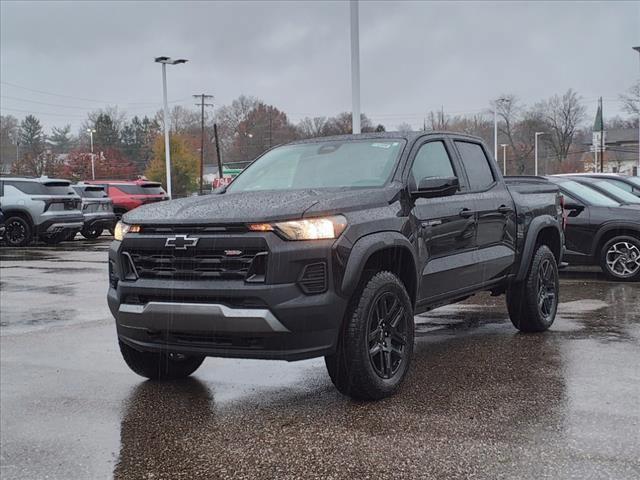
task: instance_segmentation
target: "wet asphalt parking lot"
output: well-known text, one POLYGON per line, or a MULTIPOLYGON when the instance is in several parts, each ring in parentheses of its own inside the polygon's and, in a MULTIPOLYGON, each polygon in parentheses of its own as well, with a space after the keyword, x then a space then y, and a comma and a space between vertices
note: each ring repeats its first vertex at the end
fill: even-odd
POLYGON ((330 382, 321 358, 294 363, 209 358, 190 380, 162 383, 146 381, 129 371, 119 355, 113 322, 106 304, 108 241, 86 242, 78 240, 58 246, 0 250, 0 478, 5 479, 38 479, 355 478, 388 479, 409 478, 589 478, 640 479, 640 284, 611 283, 589 269, 562 272, 560 312, 552 329, 545 334, 525 335, 517 333, 508 320, 503 298, 478 295, 460 304, 445 307, 416 318, 418 331, 412 369, 398 395, 375 403, 355 402, 339 394, 330 382))

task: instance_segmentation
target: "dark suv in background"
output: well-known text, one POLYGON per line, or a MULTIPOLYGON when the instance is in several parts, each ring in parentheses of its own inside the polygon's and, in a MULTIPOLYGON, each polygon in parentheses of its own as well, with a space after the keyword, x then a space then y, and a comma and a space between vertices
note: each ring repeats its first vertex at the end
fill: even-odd
POLYGON ((549 180, 558 186, 564 198, 564 206, 566 213, 565 242, 565 260, 571 265, 598 265, 609 278, 621 281, 640 281, 640 208, 636 205, 624 205, 614 199, 571 176, 549 176, 549 180))
POLYGON ((78 184, 72 187, 82 199, 82 211, 84 218, 84 224, 80 233, 87 239, 94 239, 100 236, 105 229, 112 230, 115 225, 116 217, 114 213, 112 201, 108 196, 104 188, 100 185, 78 184))

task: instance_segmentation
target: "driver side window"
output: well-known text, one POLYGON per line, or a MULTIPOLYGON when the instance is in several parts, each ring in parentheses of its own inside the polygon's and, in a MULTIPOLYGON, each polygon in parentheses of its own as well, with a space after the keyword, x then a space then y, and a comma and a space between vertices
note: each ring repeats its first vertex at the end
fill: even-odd
POLYGON ((442 141, 434 141, 425 144, 420 147, 414 160, 411 170, 411 175, 413 180, 413 184, 417 186, 421 180, 427 177, 456 177, 455 173, 452 166, 450 158, 442 141))

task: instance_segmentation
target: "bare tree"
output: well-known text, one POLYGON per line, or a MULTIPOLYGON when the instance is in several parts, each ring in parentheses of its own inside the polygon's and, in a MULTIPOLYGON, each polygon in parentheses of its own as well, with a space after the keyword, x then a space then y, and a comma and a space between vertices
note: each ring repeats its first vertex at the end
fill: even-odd
POLYGON ((640 80, 633 85, 623 94, 622 93, 619 97, 623 105, 623 110, 632 115, 636 115, 640 114, 640 80))
POLYGON ((584 119, 586 110, 579 96, 571 88, 563 96, 555 95, 549 99, 536 105, 536 107, 545 123, 548 134, 544 137, 546 142, 553 151, 556 159, 560 163, 567 158, 567 155, 572 144, 574 136, 579 125, 584 119))
POLYGON ((403 133, 408 133, 413 131, 413 129, 411 125, 409 123, 403 122, 397 126, 397 131, 403 133))
POLYGON ((316 117, 312 118, 306 117, 298 123, 297 128, 301 137, 306 138, 310 138, 322 136, 327 120, 327 117, 316 117))

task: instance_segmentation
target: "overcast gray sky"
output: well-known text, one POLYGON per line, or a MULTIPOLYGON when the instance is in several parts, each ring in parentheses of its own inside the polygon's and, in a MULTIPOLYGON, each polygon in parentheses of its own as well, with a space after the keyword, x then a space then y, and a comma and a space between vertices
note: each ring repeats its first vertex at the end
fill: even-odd
MULTIPOLYGON (((294 122, 305 116, 327 116, 350 110, 349 2, 95 2, 2 2, 0 7, 1 91, 1 113, 22 117, 29 111, 40 117, 47 126, 71 123, 76 129, 90 110, 114 103, 129 114, 152 114, 160 107, 162 97, 160 66, 152 62, 155 56, 165 55, 190 59, 188 64, 168 68, 169 98, 189 107, 193 102, 190 95, 203 92, 213 94, 217 105, 228 103, 241 94, 253 95, 284 110, 294 122), (47 95, 33 90, 64 95, 47 95)), ((489 101, 503 93, 514 93, 529 104, 573 87, 586 101, 590 117, 594 114, 598 95, 605 98, 605 115, 621 112, 617 97, 639 76, 639 58, 631 47, 640 44, 640 2, 368 2, 360 3, 362 109, 376 122, 393 128, 403 121, 419 126, 426 111, 444 106, 446 113, 472 113, 487 108, 489 101)))

